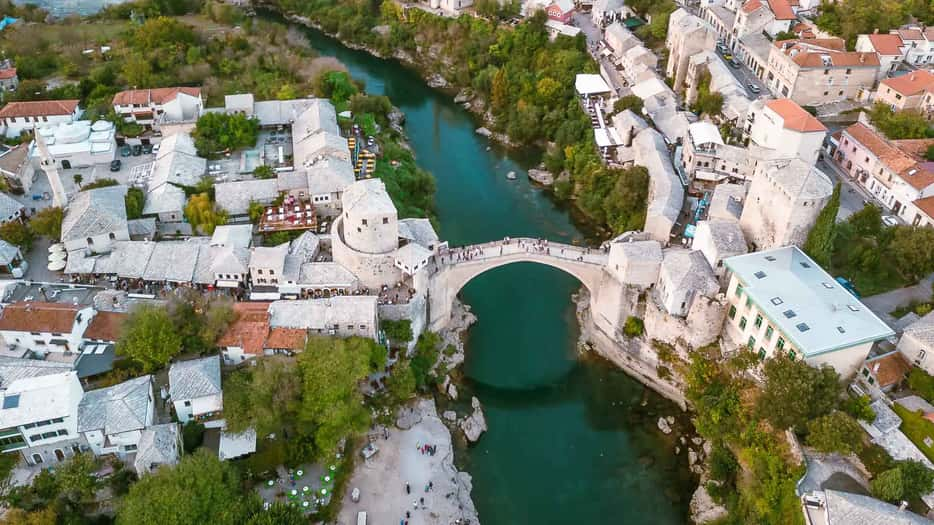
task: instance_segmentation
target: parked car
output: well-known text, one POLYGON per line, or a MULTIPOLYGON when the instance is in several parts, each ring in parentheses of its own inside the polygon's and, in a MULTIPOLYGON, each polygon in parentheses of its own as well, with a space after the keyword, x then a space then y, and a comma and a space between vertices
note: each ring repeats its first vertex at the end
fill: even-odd
POLYGON ((123 157, 129 157, 131 153, 131 149, 129 145, 122 145, 120 149, 120 155, 123 157))
POLYGON ((732 54, 728 53, 723 53, 723 58, 726 60, 731 62, 732 64, 733 58, 734 58, 732 54))
POLYGON ((730 66, 738 70, 741 66, 740 62, 738 61, 734 58, 733 58, 728 61, 730 66))
POLYGON ((131 146, 131 151, 133 156, 140 156, 142 153, 142 146, 138 144, 131 146))
POLYGON ((892 215, 882 215, 882 221, 885 225, 891 227, 896 226, 900 223, 897 217, 892 215))
POLYGON ((143 144, 142 147, 142 152, 145 154, 151 154, 153 151, 153 145, 151 144, 143 144))
POLYGON ((757 85, 751 82, 747 84, 747 86, 751 93, 758 94, 762 91, 761 90, 757 85))
POLYGON ((120 171, 122 165, 122 161, 119 159, 114 159, 110 164, 110 171, 112 172, 116 172, 120 171))

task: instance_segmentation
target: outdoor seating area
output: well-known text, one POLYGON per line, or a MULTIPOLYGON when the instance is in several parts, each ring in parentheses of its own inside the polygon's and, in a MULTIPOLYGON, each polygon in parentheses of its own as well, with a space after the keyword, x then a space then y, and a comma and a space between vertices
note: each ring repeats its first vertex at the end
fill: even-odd
POLYGON ((378 304, 384 305, 405 304, 409 302, 415 295, 415 290, 411 287, 411 283, 398 282, 393 286, 383 286, 379 293, 378 304))
POLYGON ((262 232, 267 232, 310 229, 315 231, 318 226, 317 217, 311 203, 299 201, 293 197, 289 197, 279 206, 270 206, 265 209, 260 219, 258 230, 262 232))
POLYGON ((287 470, 283 467, 279 467, 276 478, 265 481, 258 489, 266 508, 277 502, 283 502, 291 506, 299 508, 306 513, 313 513, 330 502, 338 470, 338 466, 335 462, 324 468, 314 465, 305 466, 301 468, 287 470))

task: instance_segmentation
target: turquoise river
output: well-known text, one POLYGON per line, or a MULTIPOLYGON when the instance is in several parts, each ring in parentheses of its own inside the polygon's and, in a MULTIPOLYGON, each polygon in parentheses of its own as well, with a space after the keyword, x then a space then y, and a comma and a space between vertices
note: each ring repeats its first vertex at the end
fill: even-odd
MULTIPOLYGON (((461 448, 457 463, 474 477, 473 499, 484 525, 625 523, 668 524, 685 523, 693 481, 683 456, 674 455, 674 443, 661 435, 654 424, 660 414, 675 413, 675 407, 601 359, 577 356, 578 329, 571 297, 580 283, 558 270, 530 263, 511 265, 485 273, 468 284, 461 295, 480 320, 468 333, 464 391, 481 399, 490 429, 475 446, 461 448)), ((530 159, 489 146, 488 141, 473 132, 480 124, 448 96, 429 88, 417 74, 395 62, 349 48, 316 30, 305 29, 313 46, 321 55, 337 57, 370 93, 387 95, 406 115, 406 132, 419 164, 436 176, 440 236, 453 246, 524 235, 584 244, 587 236, 575 225, 568 211, 557 205, 545 191, 532 186, 524 175, 530 159), (506 180, 509 170, 521 175, 516 181, 506 180)))

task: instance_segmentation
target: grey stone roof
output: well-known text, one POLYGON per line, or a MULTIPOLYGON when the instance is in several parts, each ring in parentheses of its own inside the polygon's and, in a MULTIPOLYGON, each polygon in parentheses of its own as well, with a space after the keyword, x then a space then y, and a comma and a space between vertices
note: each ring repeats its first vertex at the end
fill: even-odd
POLYGON ((825 490, 825 500, 828 518, 828 525, 930 525, 932 521, 906 510, 901 510, 895 506, 868 496, 832 490, 825 490))
MULTIPOLYGON (((211 274, 221 273, 219 274, 243 274, 248 272, 249 268, 250 253, 249 249, 242 247, 218 246, 211 246, 206 252, 202 250, 198 260, 205 258, 209 265, 211 274), (204 257, 207 253, 208 257, 204 257)), ((208 277, 210 282, 214 281, 213 275, 208 277)))
POLYGON ((333 157, 329 157, 317 162, 308 167, 306 184, 310 195, 318 195, 342 192, 345 188, 354 183, 355 179, 353 168, 349 160, 333 157))
POLYGON ((302 285, 319 286, 352 286, 357 280, 355 275, 339 263, 331 262, 322 262, 316 263, 310 262, 301 265, 300 273, 298 283, 302 285))
POLYGON ((342 196, 342 206, 345 213, 361 216, 370 216, 375 214, 388 215, 396 215, 396 209, 387 192, 384 184, 379 178, 359 180, 346 188, 342 196))
POLYGON ((106 388, 85 392, 78 408, 78 432, 100 430, 109 435, 142 429, 147 425, 152 388, 150 374, 106 388))
POLYGON ((124 198, 127 191, 126 186, 112 186, 79 192, 69 204, 64 216, 62 224, 62 241, 68 241, 87 238, 120 230, 127 227, 126 211, 124 198))
MULTIPOLYGON (((97 257, 92 270, 94 273, 109 274, 114 274, 121 278, 134 279, 143 277, 157 243, 152 241, 117 241, 109 254, 97 257)), ((75 257, 71 254, 68 260, 69 265, 75 257)))
POLYGON ((317 235, 310 231, 306 231, 300 236, 291 242, 288 253, 285 258, 282 271, 282 274, 286 280, 297 282, 300 278, 301 268, 303 264, 313 262, 319 250, 320 241, 317 235))
POLYGON ((665 250, 660 272, 660 280, 666 282, 669 289, 686 290, 692 290, 706 296, 711 297, 717 293, 720 288, 715 275, 706 259, 700 251, 691 251, 679 248, 670 248, 665 250))
POLYGON ((614 244, 620 245, 623 257, 627 260, 643 263, 650 262, 654 262, 661 263, 663 257, 661 245, 658 241, 652 240, 645 240, 628 242, 630 241, 615 242, 614 244))
POLYGON ((0 219, 5 219, 14 215, 24 208, 23 204, 17 201, 5 193, 0 192, 0 219))
POLYGON ((432 256, 432 252, 426 248, 417 243, 408 243, 396 251, 395 260, 399 262, 406 267, 411 269, 414 268, 432 256))
POLYGON ((377 297, 373 296, 339 296, 326 299, 294 300, 271 302, 269 309, 269 321, 271 327, 294 328, 325 330, 332 328, 336 324, 364 324, 371 323, 376 319, 377 297))
POLYGON ((637 163, 646 167, 650 175, 649 194, 649 202, 647 208, 647 216, 662 216, 668 219, 673 223, 677 220, 684 200, 684 192, 681 183, 672 166, 666 145, 661 134, 652 129, 646 129, 638 133, 634 141, 637 163))
POLYGON ((5 265, 9 264, 20 254, 20 249, 4 240, 0 240, 0 265, 5 265))
POLYGON ((199 256, 200 246, 206 243, 196 237, 185 241, 168 241, 153 243, 154 247, 149 262, 143 275, 143 279, 150 281, 191 282, 194 276, 199 256))
POLYGON ((169 368, 170 396, 174 401, 196 399, 196 398, 220 394, 221 390, 220 360, 217 355, 204 358, 173 363, 169 368))
POLYGON ((263 269, 273 269, 278 274, 282 274, 286 259, 289 252, 289 243, 285 243, 272 247, 256 247, 252 248, 249 266, 252 270, 254 268, 263 269))
POLYGON ((250 201, 254 201, 264 204, 271 203, 279 194, 277 179, 258 179, 252 180, 221 183, 215 185, 215 192, 216 202, 218 206, 232 215, 244 215, 248 213, 250 201))
POLYGON ((156 232, 156 222, 154 217, 147 218, 141 218, 127 221, 128 230, 131 237, 144 237, 152 239, 156 232))
POLYGON ((902 421, 900 417, 890 408, 885 399, 880 398, 870 405, 876 415, 875 419, 872 424, 883 434, 887 433, 892 430, 898 429, 902 421))
POLYGON ((5 389, 13 382, 20 379, 61 373, 69 371, 73 367, 68 363, 63 363, 51 361, 43 361, 32 359, 24 359, 8 357, 0 357, 0 390, 5 389))
POLYGON ((148 186, 148 192, 143 213, 148 215, 153 214, 171 212, 179 212, 184 208, 185 200, 184 191, 176 185, 195 186, 205 173, 207 164, 206 160, 198 156, 191 136, 187 133, 179 132, 168 137, 162 141, 158 155, 153 165, 148 186))
POLYGON ((833 183, 823 172, 799 159, 795 159, 787 162, 776 162, 766 170, 772 180, 778 185, 779 189, 794 198, 811 200, 829 197, 833 190, 833 183))
POLYGON ((740 184, 735 184, 723 183, 716 186, 713 192, 708 209, 708 218, 730 219, 739 220, 741 215, 746 193, 746 189, 744 185, 740 184))
POLYGON ((698 228, 703 224, 709 229, 711 238, 719 254, 736 255, 747 253, 748 249, 746 241, 738 221, 734 220, 714 218, 698 223, 698 228))
POLYGON ((226 246, 248 248, 252 243, 252 224, 241 224, 239 225, 218 225, 215 229, 210 242, 211 246, 226 246))
POLYGON ((179 459, 179 430, 177 422, 168 424, 154 425, 145 429, 141 433, 134 465, 136 471, 139 476, 152 472, 157 467, 161 465, 175 465, 179 459))
POLYGON ((294 165, 298 168, 310 168, 320 156, 322 161, 324 157, 331 156, 346 160, 350 160, 350 153, 347 140, 340 135, 326 131, 320 131, 305 138, 300 141, 293 141, 294 165))
POLYGON ((905 328, 903 337, 910 337, 915 339, 922 345, 928 348, 934 344, 934 311, 924 316, 905 328))
POLYGON ((439 241, 439 238, 432 225, 429 219, 417 218, 411 218, 407 219, 403 219, 399 221, 399 237, 412 241, 432 251, 439 241))

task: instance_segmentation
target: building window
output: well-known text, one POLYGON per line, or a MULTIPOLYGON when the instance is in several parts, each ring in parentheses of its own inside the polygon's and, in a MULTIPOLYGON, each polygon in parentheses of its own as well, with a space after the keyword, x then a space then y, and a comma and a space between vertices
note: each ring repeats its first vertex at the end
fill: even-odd
POLYGON ((68 435, 68 431, 65 429, 61 429, 56 433, 60 436, 66 436, 68 435))
POLYGON ((790 360, 794 361, 796 357, 796 353, 793 349, 788 352, 788 356, 790 360))
POLYGON ((740 321, 739 322, 739 328, 742 330, 744 330, 747 324, 747 321, 745 317, 741 317, 740 321))
POLYGON ((731 305, 728 313, 730 320, 735 319, 735 315, 737 311, 735 305, 731 305))
POLYGON ((756 340, 754 336, 750 336, 747 342, 747 345, 748 349, 753 350, 755 347, 756 340))
POLYGON ((784 348, 785 344, 785 340, 781 337, 779 337, 776 344, 776 348, 780 349, 780 350, 784 348))
POLYGON ((766 340, 770 340, 773 333, 773 328, 769 325, 768 325, 765 332, 765 338, 766 340))
POLYGON ((760 347, 758 353, 758 359, 760 360, 764 360, 766 356, 766 351, 764 348, 760 347))
POLYGON ((739 297, 742 295, 743 291, 743 287, 741 284, 737 283, 735 290, 735 294, 738 298, 739 297))
POLYGON ((190 407, 191 405, 191 401, 189 400, 185 400, 183 403, 184 406, 186 407, 190 407))
POLYGON ((362 219, 362 224, 363 226, 367 226, 368 224, 367 219, 362 219))
POLYGON ((389 219, 388 217, 384 217, 382 220, 382 221, 384 225, 389 223, 389 219))
POLYGON ((756 328, 761 328, 762 323, 763 319, 761 315, 757 314, 755 319, 754 324, 756 328))
POLYGON ((746 308, 751 308, 752 304, 751 298, 747 295, 745 305, 746 303, 746 308))
POLYGON ((271 269, 268 271, 269 275, 273 275, 275 274, 274 270, 271 269))

